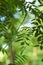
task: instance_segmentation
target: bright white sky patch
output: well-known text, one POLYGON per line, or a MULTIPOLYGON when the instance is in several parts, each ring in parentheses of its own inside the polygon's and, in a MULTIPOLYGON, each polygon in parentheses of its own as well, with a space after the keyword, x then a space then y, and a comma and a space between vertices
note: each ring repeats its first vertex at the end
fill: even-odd
POLYGON ((2 18, 1 16, 1 21, 4 21, 6 17, 4 15, 2 18))
POLYGON ((8 50, 8 46, 9 45, 6 44, 2 45, 2 48, 6 50, 7 48, 8 50))
POLYGON ((27 2, 32 2, 34 0, 24 0, 27 2))
POLYGON ((35 5, 36 6, 40 5, 41 4, 37 1, 39 0, 36 0, 35 5))

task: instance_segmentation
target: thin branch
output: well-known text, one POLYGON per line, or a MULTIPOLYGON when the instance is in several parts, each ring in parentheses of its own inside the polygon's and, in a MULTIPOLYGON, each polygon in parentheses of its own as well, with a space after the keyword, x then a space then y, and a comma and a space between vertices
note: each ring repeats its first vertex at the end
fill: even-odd
POLYGON ((23 20, 17 30, 19 30, 20 26, 25 22, 25 19, 27 15, 27 13, 26 13, 23 20))

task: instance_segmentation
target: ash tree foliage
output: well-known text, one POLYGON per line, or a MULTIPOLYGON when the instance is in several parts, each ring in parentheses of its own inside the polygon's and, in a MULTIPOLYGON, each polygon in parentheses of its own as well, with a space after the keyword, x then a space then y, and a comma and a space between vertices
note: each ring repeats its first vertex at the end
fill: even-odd
MULTIPOLYGON (((10 61, 9 64, 10 65, 19 65, 19 64, 23 65, 21 64, 25 65, 24 61, 25 62, 27 62, 29 59, 29 63, 26 65, 32 65, 32 62, 34 59, 32 61, 31 56, 29 56, 32 54, 31 52, 34 47, 37 47, 41 49, 42 52, 43 48, 43 9, 41 10, 40 11, 40 7, 43 7, 43 0, 34 0, 32 2, 30 1, 27 2, 26 0, 0 0, 0 49, 3 53, 6 52, 10 61), (35 24, 33 25, 35 26, 31 27, 24 26, 27 22, 28 21, 30 17, 29 13, 33 15, 34 15, 34 19, 30 20, 32 21, 31 24, 35 24), (39 5, 38 4, 36 5, 34 4, 38 1, 39 5), (7 47, 8 45, 8 49, 6 49, 7 47), (21 27, 22 25, 23 25, 23 27, 21 27), (5 47, 2 46, 5 45, 5 47), (28 54, 28 49, 29 51, 29 52, 28 54), (26 53, 27 51, 27 55, 26 53), (29 55, 29 54, 29 53, 31 54, 29 55)), ((43 65, 43 61, 42 63, 43 59, 43 55, 42 54, 41 60, 37 60, 40 62, 35 61, 37 62, 33 63, 33 65, 36 63, 40 65, 43 65)), ((39 57, 38 58, 41 56, 39 55, 38 54, 39 57)), ((40 53, 43 54, 43 52, 40 53)), ((4 62, 3 64, 5 65, 4 62)))

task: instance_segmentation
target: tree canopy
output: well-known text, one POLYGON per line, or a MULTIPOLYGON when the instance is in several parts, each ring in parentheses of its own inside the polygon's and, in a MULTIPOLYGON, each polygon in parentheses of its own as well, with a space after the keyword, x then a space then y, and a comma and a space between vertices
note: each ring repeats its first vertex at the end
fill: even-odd
MULTIPOLYGON (((43 52, 43 0, 34 0, 30 1, 22 0, 0 0, 0 49, 4 54, 4 51, 7 55, 9 60, 9 65, 18 65, 23 63, 23 65, 25 65, 24 61, 25 62, 27 63, 30 58, 31 62, 30 60, 29 63, 26 65, 31 65, 32 63, 33 60, 35 63, 34 59, 34 57, 32 58, 31 54, 32 54, 32 51, 34 47, 40 49, 40 51, 41 55, 38 55, 39 57, 38 58, 42 55, 41 59, 43 62, 43 54, 42 56, 43 52), (32 27, 26 26, 25 27, 26 22, 28 25, 29 23, 30 22, 32 26, 33 23, 33 26, 32 27), (34 18, 31 18, 32 15, 34 15, 34 18), (29 49, 29 53, 28 51, 29 49), (31 23, 30 21, 31 20, 31 23)), ((40 63, 38 63, 38 64, 43 65, 43 63, 39 60, 37 59, 40 63)), ((7 63, 3 64, 4 65, 7 63)), ((37 55, 37 51, 36 54, 37 55)), ((36 61, 36 57, 35 59, 36 61)), ((37 64, 37 60, 36 62, 37 64)), ((34 63, 32 64, 34 65, 34 63)), ((34 54, 33 55, 34 56, 34 54)))

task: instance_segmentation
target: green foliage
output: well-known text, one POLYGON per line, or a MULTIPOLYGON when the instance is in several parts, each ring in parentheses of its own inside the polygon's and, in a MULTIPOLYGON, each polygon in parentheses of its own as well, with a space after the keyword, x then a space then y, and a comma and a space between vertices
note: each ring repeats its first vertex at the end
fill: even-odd
MULTIPOLYGON (((9 61, 10 64, 9 65, 13 64, 16 65, 20 65, 18 64, 25 65, 43 65, 43 9, 41 10, 40 11, 40 7, 43 7, 43 0, 38 0, 39 4, 40 5, 35 5, 35 4, 37 0, 33 0, 32 2, 27 2, 24 0, 0 0, 0 49, 3 53, 6 52, 7 52, 8 58, 9 60, 12 60, 12 64, 11 61, 9 61), (29 21, 29 17, 28 13, 32 13, 30 14, 35 15, 34 19, 32 20, 32 24, 36 25, 32 27, 33 28, 25 27, 24 28, 24 24, 27 23, 28 19, 29 21), (8 48, 6 51, 5 48, 1 47, 5 44, 9 45, 8 46, 8 48), (34 46, 36 48, 34 52, 34 46), (20 27, 23 25, 23 26, 21 29, 20 27), (42 49, 41 51, 39 48, 39 47, 42 49), (38 54, 37 51, 37 49, 38 50, 38 54), (38 49, 37 48, 38 46, 38 49)), ((6 60, 4 63, 2 63, 0 62, 1 65, 6 65, 6 62, 5 64, 6 60)))
POLYGON ((33 27, 33 31, 35 32, 35 37, 37 37, 37 39, 39 42, 40 47, 42 50, 43 46, 43 12, 41 10, 40 14, 38 10, 39 15, 38 13, 39 16, 36 16, 34 20, 32 21, 35 21, 31 23, 35 25, 35 27, 33 27), (42 13, 42 14, 41 15, 41 13, 42 13))

